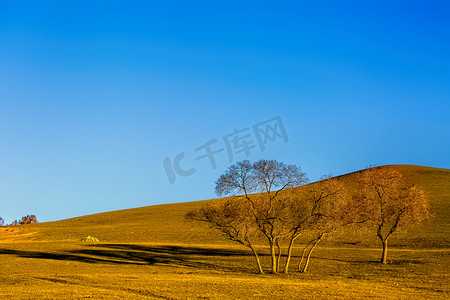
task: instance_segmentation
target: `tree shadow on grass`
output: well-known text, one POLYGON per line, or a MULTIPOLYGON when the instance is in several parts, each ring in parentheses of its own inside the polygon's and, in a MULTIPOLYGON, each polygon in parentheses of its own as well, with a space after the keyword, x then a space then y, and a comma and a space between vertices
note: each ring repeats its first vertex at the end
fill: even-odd
POLYGON ((221 249, 178 246, 148 246, 129 244, 94 244, 92 245, 84 245, 79 249, 67 251, 49 252, 0 249, 0 255, 14 255, 19 257, 65 261, 70 261, 97 264, 147 265, 154 265, 177 266, 227 271, 236 270, 236 267, 230 266, 231 262, 235 261, 239 256, 241 258, 253 255, 249 251, 221 249))
POLYGON ((82 256, 73 254, 68 254, 59 252, 49 253, 51 252, 29 251, 18 250, 6 249, 0 249, 0 255, 12 255, 20 257, 28 258, 45 259, 65 261, 74 261, 88 263, 111 263, 122 264, 126 264, 129 262, 122 262, 99 258, 82 256))
POLYGON ((79 255, 92 257, 92 256, 115 261, 123 261, 136 264, 165 265, 172 266, 180 266, 198 268, 210 268, 218 270, 232 270, 232 267, 227 267, 225 263, 218 263, 226 260, 230 257, 243 257, 252 255, 250 252, 233 250, 179 246, 148 246, 129 244, 96 244, 87 246, 91 249, 82 249, 70 251, 79 255))
POLYGON ((379 260, 375 260, 359 259, 359 260, 355 258, 343 259, 327 257, 315 256, 314 255, 310 257, 312 258, 310 259, 314 259, 328 261, 333 261, 345 263, 354 264, 380 264, 379 260))
MULTIPOLYGON (((380 263, 380 260, 356 259, 342 259, 326 257, 314 256, 310 257, 313 259, 329 261, 334 261, 352 264, 355 265, 359 265, 363 264, 368 265, 377 265, 382 266, 384 265, 380 263)), ((416 264, 424 264, 424 261, 422 261, 418 259, 397 259, 393 260, 388 260, 388 263, 385 265, 397 265, 416 264)))

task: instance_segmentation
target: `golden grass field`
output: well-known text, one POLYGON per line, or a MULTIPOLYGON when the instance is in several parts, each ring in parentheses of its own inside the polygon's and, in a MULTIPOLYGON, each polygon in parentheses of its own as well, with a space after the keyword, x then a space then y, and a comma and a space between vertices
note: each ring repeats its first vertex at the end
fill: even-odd
MULTIPOLYGON (((393 166, 404 174, 407 181, 425 189, 429 197, 434 217, 421 227, 395 232, 391 239, 387 265, 378 264, 381 250, 376 237, 347 229, 319 245, 313 254, 308 272, 303 274, 295 272, 295 265, 301 247, 296 248, 290 274, 277 274, 257 275, 253 256, 248 249, 228 241, 204 224, 193 223, 185 220, 184 216, 186 212, 211 200, 145 207, 85 216, 61 221, 0 228, 0 299, 185 299, 299 299, 322 298, 449 299, 450 209, 450 170, 415 166, 393 166), (88 236, 97 237, 101 242, 84 242, 80 240, 88 236)), ((357 172, 339 177, 351 188, 357 172)), ((268 266, 269 258, 267 250, 261 246, 263 264, 268 266)))

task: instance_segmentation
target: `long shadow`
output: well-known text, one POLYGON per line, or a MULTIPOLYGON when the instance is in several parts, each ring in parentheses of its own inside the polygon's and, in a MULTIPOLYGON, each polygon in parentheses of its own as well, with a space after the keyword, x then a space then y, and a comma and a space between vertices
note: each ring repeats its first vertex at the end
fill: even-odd
POLYGON ((83 256, 71 254, 59 253, 53 253, 34 251, 28 251, 5 249, 0 249, 0 255, 13 255, 26 258, 46 259, 66 261, 74 261, 88 263, 106 263, 125 264, 129 264, 129 262, 117 261, 107 259, 90 257, 83 256))
POLYGON ((341 259, 335 258, 324 257, 316 256, 312 255, 311 258, 312 259, 323 260, 330 261, 334 261, 350 263, 353 262, 353 261, 341 259))
POLYGON ((249 251, 239 250, 217 249, 213 248, 187 247, 188 246, 172 246, 168 245, 164 246, 147 246, 131 244, 92 244, 88 246, 90 247, 107 248, 125 250, 130 250, 146 252, 150 252, 163 253, 171 255, 186 255, 209 256, 222 256, 226 257, 231 256, 250 256, 252 255, 249 251))
POLYGON ((221 259, 229 257, 240 257, 253 255, 248 251, 241 251, 222 249, 192 247, 170 246, 148 246, 129 244, 94 244, 92 245, 82 245, 87 248, 60 252, 51 252, 29 251, 6 249, 0 249, 0 255, 13 255, 28 258, 58 260, 100 264, 156 265, 179 266, 198 268, 212 268, 222 270, 234 270, 227 263, 217 264, 221 259), (215 263, 210 259, 216 257, 215 263))
POLYGON ((194 247, 168 246, 148 246, 129 244, 96 244, 88 246, 92 249, 83 249, 71 251, 71 253, 100 257, 104 257, 108 259, 114 258, 114 259, 141 264, 181 266, 199 268, 211 268, 225 270, 231 270, 232 268, 223 265, 221 266, 211 262, 211 257, 215 257, 219 260, 223 258, 234 256, 246 256, 253 255, 249 252, 223 249, 204 248, 194 247))
MULTIPOLYGON (((368 264, 381 265, 379 260, 367 260, 363 259, 359 260, 347 260, 335 258, 312 256, 313 259, 323 260, 330 261, 335 261, 348 263, 353 264, 368 264)), ((413 264, 423 264, 424 262, 420 260, 416 259, 397 259, 395 260, 391 260, 387 263, 390 265, 394 265, 413 264)))
POLYGON ((313 259, 315 259, 329 261, 345 262, 346 263, 359 264, 378 263, 379 265, 379 261, 373 260, 355 260, 347 259, 349 260, 343 259, 334 258, 315 256, 314 255, 310 257, 313 259))

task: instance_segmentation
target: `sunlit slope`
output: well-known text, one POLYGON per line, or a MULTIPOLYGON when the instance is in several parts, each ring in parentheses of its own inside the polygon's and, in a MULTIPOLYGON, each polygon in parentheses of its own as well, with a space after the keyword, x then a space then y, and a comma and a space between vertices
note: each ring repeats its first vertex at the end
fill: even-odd
MULTIPOLYGON (((183 218, 186 212, 214 200, 201 201, 144 207, 110 212, 74 218, 60 221, 13 227, 5 227, 0 229, 0 238, 4 241, 78 241, 87 236, 93 236, 104 242, 142 242, 190 244, 194 243, 217 244, 224 244, 231 243, 217 236, 207 225, 188 222, 183 218)), ((450 231, 450 170, 446 169, 404 165, 383 166, 385 167, 394 168, 404 174, 407 183, 423 187, 429 196, 434 217, 422 227, 409 230, 407 235, 403 232, 396 233, 393 237, 391 245, 427 247, 447 247, 450 243, 449 235, 450 231)), ((338 243, 357 242, 369 245, 377 242, 376 238, 368 238, 360 234, 354 234, 348 231, 334 241, 338 243)), ((354 187, 354 182, 360 172, 355 172, 338 177, 347 184, 350 190, 354 187)))
MULTIPOLYGON (((195 236, 199 233, 206 236, 209 241, 217 239, 213 233, 208 230, 208 227, 201 226, 185 221, 184 216, 186 212, 200 206, 208 201, 191 202, 151 206, 103 213, 79 217, 60 221, 4 228, 3 230, 10 230, 3 233, 7 240, 58 241, 78 241, 88 236, 92 236, 97 238, 103 242, 134 242, 181 243, 191 243, 195 241, 195 236)), ((199 243, 203 242, 199 239, 199 243)))

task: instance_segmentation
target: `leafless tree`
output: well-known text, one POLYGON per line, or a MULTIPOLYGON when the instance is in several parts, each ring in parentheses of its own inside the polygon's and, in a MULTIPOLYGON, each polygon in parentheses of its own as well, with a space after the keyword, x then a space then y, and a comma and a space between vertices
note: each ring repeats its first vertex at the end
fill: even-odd
POLYGON ((191 211, 186 214, 187 219, 205 222, 209 224, 211 228, 217 229, 223 233, 225 237, 246 247, 250 248, 255 258, 258 270, 259 273, 264 274, 258 253, 251 240, 258 234, 257 229, 253 221, 253 217, 249 212, 250 210, 249 203, 248 203, 234 197, 230 199, 224 199, 217 203, 211 204, 196 210, 191 211))
POLYGON ((226 195, 239 195, 247 203, 255 225, 268 242, 271 258, 271 273, 277 273, 281 254, 279 244, 279 239, 286 235, 288 231, 288 207, 282 196, 282 191, 303 185, 307 182, 306 174, 301 171, 300 167, 293 165, 289 165, 273 160, 261 160, 252 164, 247 160, 232 165, 216 182, 216 192, 219 196, 226 195), (275 251, 278 247, 278 253, 275 251))
POLYGON ((312 251, 323 238, 340 227, 351 223, 355 220, 353 210, 354 204, 349 196, 343 183, 334 178, 324 178, 323 180, 303 187, 298 191, 293 191, 289 203, 291 215, 290 217, 291 225, 287 258, 285 263, 284 272, 288 272, 292 250, 295 240, 301 235, 306 232, 312 237, 310 241, 303 249, 301 259, 298 265, 299 271, 304 272, 307 270, 312 251), (306 255, 306 259, 302 268, 301 266, 306 255))
POLYGON ((307 270, 312 252, 322 239, 342 226, 361 223, 374 224, 377 230, 377 234, 383 245, 383 252, 381 262, 386 263, 388 239, 399 225, 418 224, 429 216, 428 201, 422 190, 414 186, 406 187, 400 174, 391 168, 371 168, 363 172, 357 192, 350 197, 343 183, 337 178, 325 178, 318 182, 302 187, 307 181, 306 175, 297 167, 272 160, 261 160, 254 163, 246 160, 232 165, 216 182, 216 192, 219 196, 230 195, 234 196, 188 214, 189 218, 209 223, 213 227, 219 229, 227 238, 250 248, 255 256, 259 272, 263 273, 260 260, 253 241, 262 235, 268 243, 271 259, 271 272, 276 274, 279 270, 281 255, 281 241, 288 241, 286 259, 283 272, 288 272, 295 240, 306 232, 311 238, 303 249, 298 268, 302 273, 307 270))
POLYGON ((376 229, 376 233, 381 242, 383 247, 381 263, 387 264, 387 251, 388 239, 396 230, 399 226, 412 225, 418 225, 430 216, 429 211, 429 202, 423 191, 417 187, 413 185, 409 187, 405 185, 402 174, 392 168, 386 167, 375 167, 363 171, 361 178, 361 185, 359 190, 355 196, 364 207, 362 211, 361 218, 366 218, 376 229))
POLYGON ((0 218, 0 226, 3 226, 4 224, 4 220, 1 216, 0 218))

